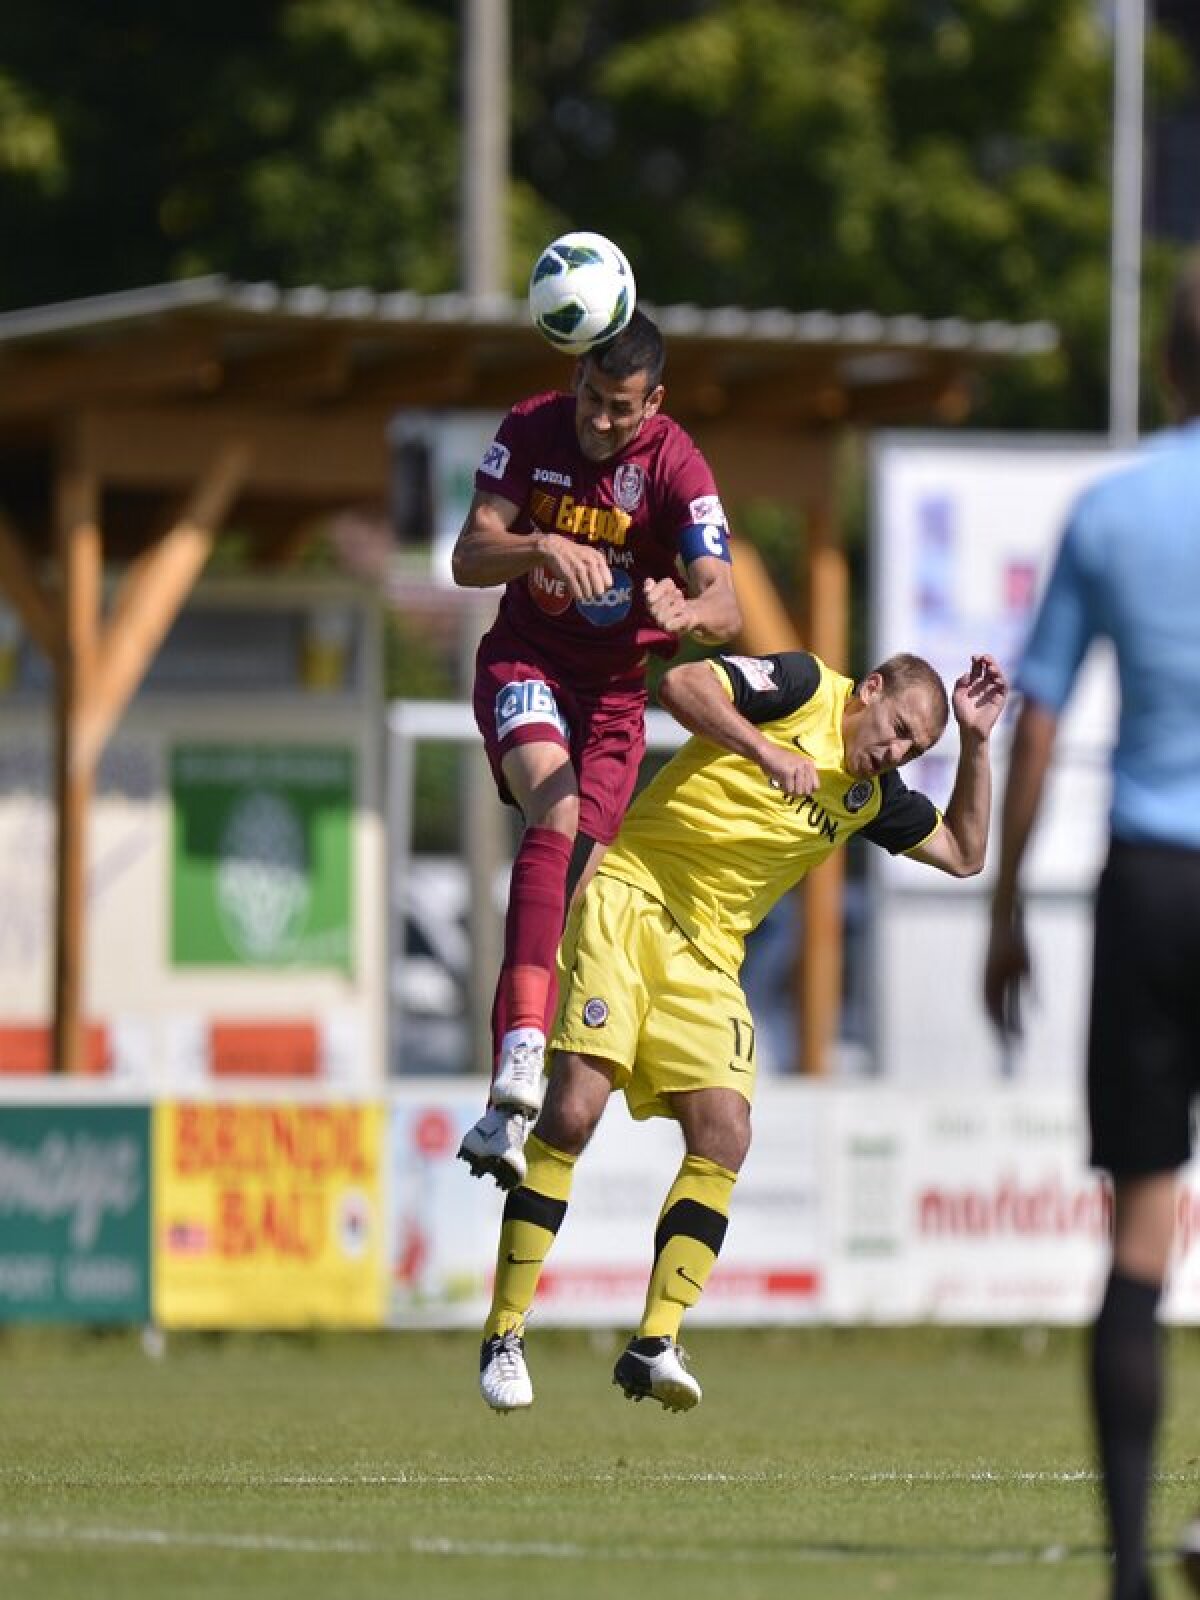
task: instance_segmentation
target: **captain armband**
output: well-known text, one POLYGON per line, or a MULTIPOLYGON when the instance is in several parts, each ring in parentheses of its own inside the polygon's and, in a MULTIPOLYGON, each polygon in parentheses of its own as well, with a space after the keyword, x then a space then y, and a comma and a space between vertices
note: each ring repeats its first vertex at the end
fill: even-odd
POLYGON ((682 530, 679 536, 679 550, 684 563, 688 564, 702 557, 713 557, 727 562, 731 561, 727 528, 722 522, 692 523, 682 530))

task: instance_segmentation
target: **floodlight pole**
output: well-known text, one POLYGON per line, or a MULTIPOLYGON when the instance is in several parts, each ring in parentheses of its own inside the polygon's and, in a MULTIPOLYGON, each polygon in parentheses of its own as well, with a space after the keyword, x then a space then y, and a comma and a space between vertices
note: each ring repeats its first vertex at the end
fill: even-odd
POLYGON ((463 127, 461 171, 461 280, 464 291, 473 298, 503 293, 506 281, 510 54, 508 0, 462 0, 463 57, 462 65, 463 127))
POLYGON ((1144 74, 1145 0, 1114 0, 1114 70, 1109 381, 1109 434, 1114 446, 1128 447, 1137 441, 1139 422, 1140 339, 1140 292, 1143 214, 1144 74))

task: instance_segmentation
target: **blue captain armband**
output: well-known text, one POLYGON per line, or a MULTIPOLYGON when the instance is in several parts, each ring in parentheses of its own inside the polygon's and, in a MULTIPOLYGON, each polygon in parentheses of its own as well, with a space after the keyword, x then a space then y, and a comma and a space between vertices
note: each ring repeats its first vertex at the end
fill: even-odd
POLYGON ((702 557, 713 557, 727 562, 731 561, 727 530, 723 522, 693 523, 684 528, 679 535, 679 550, 684 563, 688 564, 702 557))

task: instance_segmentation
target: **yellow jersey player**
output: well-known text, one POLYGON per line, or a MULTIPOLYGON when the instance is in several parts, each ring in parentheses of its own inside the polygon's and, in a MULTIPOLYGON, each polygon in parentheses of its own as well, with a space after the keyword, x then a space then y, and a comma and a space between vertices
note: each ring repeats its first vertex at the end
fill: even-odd
POLYGON ((698 1302, 723 1242, 734 1183, 750 1144, 750 1111, 755 1075, 754 1026, 739 981, 745 938, 779 897, 855 834, 956 876, 978 874, 983 864, 990 809, 989 737, 1006 700, 1007 681, 992 657, 977 656, 953 688, 952 703, 938 674, 918 656, 894 656, 856 684, 806 652, 758 657, 727 655, 674 668, 663 679, 660 702, 694 735, 641 794, 568 922, 560 954, 560 1003, 551 1042, 554 1055, 545 1101, 527 1147, 528 1170, 505 1204, 491 1309, 484 1329, 480 1382, 484 1401, 501 1413, 530 1405, 534 1396, 524 1356, 524 1326, 543 1263, 566 1213, 574 1167, 615 1088, 623 1091, 633 1117, 668 1116, 680 1122, 686 1152, 656 1224, 653 1264, 642 1323, 616 1364, 614 1380, 630 1398, 652 1397, 673 1411, 692 1408, 702 1394, 677 1342, 684 1311, 698 1302), (945 729, 951 702, 961 736, 956 780, 944 814, 900 778, 898 769, 933 746, 945 729))

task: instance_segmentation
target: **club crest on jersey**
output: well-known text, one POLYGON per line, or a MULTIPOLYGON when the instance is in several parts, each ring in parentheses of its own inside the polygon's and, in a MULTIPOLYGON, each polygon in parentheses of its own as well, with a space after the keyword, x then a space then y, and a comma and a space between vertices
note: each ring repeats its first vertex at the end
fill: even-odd
POLYGON ((613 481, 613 491, 616 502, 624 510, 631 513, 635 511, 641 502, 644 490, 644 472, 640 465, 632 463, 620 465, 615 471, 613 481))
POLYGON ((594 626, 605 628, 613 626, 625 620, 631 611, 633 599, 633 584, 629 574, 620 570, 613 572, 613 585, 598 599, 576 601, 576 608, 594 626))
POLYGON ((871 799, 874 789, 874 784, 872 780, 864 779, 854 783, 846 793, 843 802, 847 811, 852 815, 861 810, 871 799))
POLYGON ((602 998, 594 997, 588 999, 583 1006, 582 1017, 586 1026, 590 1028, 599 1028, 605 1025, 609 1016, 609 1009, 607 1004, 602 998))

